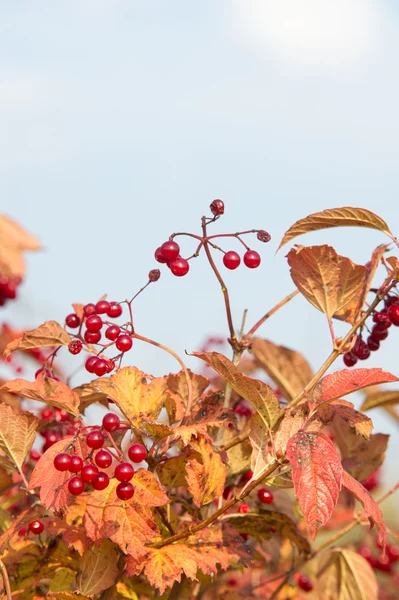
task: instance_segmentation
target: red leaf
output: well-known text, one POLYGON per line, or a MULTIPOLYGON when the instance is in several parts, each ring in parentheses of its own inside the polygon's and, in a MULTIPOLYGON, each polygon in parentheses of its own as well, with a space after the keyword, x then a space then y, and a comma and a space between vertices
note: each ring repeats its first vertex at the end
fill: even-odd
POLYGON ((362 484, 355 479, 347 472, 343 470, 343 486, 349 490, 363 506, 365 512, 365 516, 370 520, 371 527, 375 525, 379 529, 378 540, 379 544, 385 548, 386 542, 386 528, 383 519, 382 513, 379 507, 367 490, 363 486, 362 484))
POLYGON ((338 398, 361 389, 372 385, 397 381, 399 380, 396 376, 381 369, 377 368, 366 369, 365 367, 358 369, 346 369, 324 376, 316 386, 313 394, 313 398, 316 403, 325 402, 338 398))
POLYGON ((327 523, 337 503, 342 481, 342 467, 340 457, 331 440, 324 433, 308 433, 304 431, 300 431, 290 439, 287 445, 286 455, 292 466, 292 476, 295 493, 298 499, 304 516, 311 530, 314 539, 319 528, 327 523))

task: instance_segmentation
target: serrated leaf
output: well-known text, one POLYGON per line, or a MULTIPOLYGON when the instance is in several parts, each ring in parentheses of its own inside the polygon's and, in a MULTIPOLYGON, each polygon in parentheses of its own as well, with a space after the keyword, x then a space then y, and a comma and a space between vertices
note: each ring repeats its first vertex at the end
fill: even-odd
POLYGON ((162 377, 151 379, 143 372, 135 367, 126 367, 118 370, 115 374, 108 378, 104 378, 96 380, 92 384, 96 390, 105 394, 112 399, 128 420, 135 426, 139 426, 143 416, 148 420, 157 418, 164 404, 166 392, 166 378, 162 377))
POLYGON ((395 375, 378 368, 373 368, 369 369, 362 368, 358 369, 344 369, 334 373, 327 375, 321 379, 315 387, 312 393, 312 400, 317 404, 324 402, 328 402, 372 385, 397 381, 399 380, 395 375))
POLYGON ((226 477, 226 469, 222 461, 219 453, 214 450, 208 439, 204 437, 200 437, 198 441, 193 441, 190 445, 194 451, 198 452, 201 458, 201 462, 194 458, 187 461, 186 466, 186 478, 189 492, 192 494, 194 503, 198 508, 221 496, 224 489, 226 477))
POLYGON ((311 304, 324 313, 330 318, 334 317, 352 323, 357 310, 358 303, 366 282, 368 274, 366 267, 354 264, 349 258, 338 255, 334 249, 326 244, 321 246, 301 247, 292 249, 287 256, 292 279, 301 293, 311 304))
POLYGON ((152 507, 163 506, 169 503, 169 500, 163 488, 161 487, 157 478, 152 472, 142 468, 135 472, 133 483, 135 488, 135 501, 140 503, 148 507, 152 507))
POLYGON ((279 346, 267 340, 257 338, 252 341, 251 348, 252 352, 256 358, 258 365, 262 367, 282 392, 287 400, 292 400, 300 393, 313 377, 313 372, 309 364, 303 356, 299 353, 283 346, 279 346))
POLYGON ((72 524, 70 518, 70 512, 68 512, 67 519, 62 519, 57 517, 49 518, 43 521, 45 524, 48 535, 61 536, 66 545, 75 550, 82 556, 86 550, 90 547, 91 541, 87 536, 84 527, 80 524, 72 524))
POLYGON ((379 531, 378 536, 378 541, 381 546, 385 547, 386 543, 386 528, 383 519, 382 513, 378 505, 366 489, 355 479, 347 472, 343 470, 343 477, 342 482, 344 487, 348 489, 362 505, 367 519, 369 519, 371 526, 375 525, 379 531))
POLYGON ((118 577, 119 571, 117 564, 118 555, 114 546, 109 540, 105 540, 98 546, 94 545, 84 553, 79 564, 79 572, 77 578, 77 587, 78 591, 86 595, 91 596, 100 593, 113 585, 118 577))
POLYGON ((354 409, 354 405, 350 402, 343 400, 337 400, 322 404, 316 413, 316 417, 322 421, 325 424, 332 422, 335 417, 339 417, 342 419, 355 429, 356 433, 368 439, 369 439, 373 428, 373 424, 370 418, 358 411, 354 409))
POLYGON ((292 466, 292 476, 295 494, 298 499, 303 514, 309 526, 314 539, 319 528, 327 523, 337 503, 342 483, 342 468, 340 456, 329 438, 324 433, 309 433, 301 431, 290 439, 287 445, 286 455, 292 466))
POLYGON ((399 403, 399 390, 378 390, 376 391, 368 392, 366 396, 360 409, 361 411, 365 411, 370 410, 374 408, 383 408, 389 406, 394 406, 399 403))
POLYGON ((27 412, 15 413, 9 405, 0 403, 0 448, 11 460, 20 471, 22 469, 22 465, 32 446, 35 438, 38 420, 35 416, 27 412))
POLYGON ((347 549, 334 549, 321 554, 316 558, 318 587, 323 593, 323 600, 378 600, 378 584, 374 573, 370 565, 361 555, 354 551, 347 549))
POLYGON ((12 352, 18 350, 25 350, 43 347, 57 347, 70 344, 71 339, 68 333, 55 321, 48 321, 33 330, 24 332, 21 337, 9 343, 5 349, 3 354, 5 358, 12 352))
POLYGON ((17 394, 23 397, 39 401, 64 410, 76 416, 79 416, 79 396, 68 386, 60 381, 48 377, 42 372, 37 377, 34 382, 32 382, 22 379, 11 380, 5 383, 0 389, 10 393, 17 394))
POLYGON ((366 209, 350 207, 343 207, 341 208, 328 209, 320 212, 314 213, 296 222, 284 235, 278 249, 296 237, 309 232, 330 228, 350 226, 375 229, 381 231, 391 237, 393 237, 386 222, 372 212, 366 209))
POLYGON ((239 371, 235 365, 222 354, 215 352, 207 353, 193 353, 194 356, 203 360, 222 376, 225 381, 241 396, 251 404, 259 414, 265 423, 270 427, 274 425, 278 418, 280 413, 280 408, 278 400, 271 387, 259 380, 250 377, 239 371))
POLYGON ((306 418, 304 412, 301 410, 297 410, 292 413, 286 411, 279 425, 275 437, 275 448, 276 452, 281 451, 285 452, 288 442, 304 425, 306 418))

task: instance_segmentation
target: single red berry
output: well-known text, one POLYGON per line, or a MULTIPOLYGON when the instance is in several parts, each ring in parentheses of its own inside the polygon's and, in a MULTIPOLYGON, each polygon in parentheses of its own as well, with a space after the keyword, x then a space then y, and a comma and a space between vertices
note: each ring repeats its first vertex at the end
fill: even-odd
POLYGON ((83 346, 81 341, 77 339, 75 339, 71 341, 68 346, 68 349, 71 354, 76 355, 80 353, 82 349, 83 346))
POLYGON ((392 564, 390 560, 389 556, 385 555, 384 557, 381 557, 375 561, 374 566, 375 569, 383 572, 387 572, 388 573, 392 571, 392 564))
POLYGON ((95 306, 95 310, 96 314, 103 314, 107 313, 110 307, 110 303, 106 300, 101 300, 97 302, 95 306))
POLYGON ((370 355, 370 350, 367 345, 362 339, 358 338, 354 347, 352 351, 355 356, 360 360, 366 360, 370 355))
POLYGON ((386 551, 391 563, 395 563, 399 561, 399 545, 393 545, 387 544, 386 549, 386 551))
POLYGON ((392 322, 395 326, 399 326, 399 304, 392 304, 388 309, 388 314, 392 322))
POLYGON ((71 463, 71 457, 69 454, 65 453, 60 453, 55 456, 54 461, 54 467, 59 471, 68 471, 70 467, 71 463))
POLYGON ((230 497, 233 491, 233 486, 230 485, 225 487, 223 493, 223 497, 226 501, 230 497))
POLYGON ((119 499, 123 500, 127 500, 133 497, 134 493, 134 489, 133 485, 129 482, 120 482, 116 488, 116 493, 119 499))
POLYGON ((95 356, 91 356, 86 360, 85 367, 86 371, 87 371, 90 373, 94 373, 94 368, 98 360, 99 359, 95 356))
POLYGON ((367 344, 369 348, 371 351, 375 351, 379 349, 380 345, 380 341, 376 340, 370 335, 367 340, 367 344))
POLYGON ((122 482, 126 482, 131 480, 134 474, 134 470, 133 466, 129 463, 125 462, 121 462, 123 463, 118 464, 115 469, 114 475, 118 480, 122 482))
POLYGON ((161 273, 159 269, 154 269, 150 271, 148 275, 149 281, 154 282, 158 281, 160 279, 161 273))
POLYGON ((245 418, 251 418, 253 414, 253 412, 251 408, 242 403, 240 403, 234 408, 234 412, 238 415, 245 418))
POLYGON ((248 504, 244 503, 238 507, 238 513, 242 514, 246 514, 249 511, 250 507, 248 504))
POLYGON ((106 329, 105 333, 105 337, 111 341, 115 341, 119 335, 120 333, 120 327, 116 325, 111 325, 106 329))
POLYGON ((256 268, 260 265, 261 261, 261 258, 258 252, 252 250, 248 250, 244 255, 243 260, 244 260, 244 264, 249 268, 256 268))
POLYGON ((271 236, 267 231, 263 230, 259 230, 257 233, 257 239, 262 242, 266 243, 270 241, 271 240, 271 236))
POLYGON ((112 463, 112 457, 110 453, 105 450, 101 450, 96 454, 95 458, 95 462, 98 467, 103 468, 108 468, 112 463))
POLYGON ((72 455, 71 457, 71 461, 69 469, 69 471, 73 473, 77 473, 81 471, 83 466, 83 461, 81 457, 77 455, 72 455))
POLYGON ((30 459, 35 462, 39 460, 41 458, 42 454, 38 451, 34 449, 33 448, 30 452, 30 459))
POLYGON ((115 302, 111 302, 108 310, 107 313, 110 318, 116 318, 122 315, 122 307, 119 303, 115 302))
POLYGON ((82 478, 78 476, 74 476, 69 480, 68 485, 68 491, 73 495, 79 495, 83 493, 84 489, 84 482, 82 478))
POLYGON ((35 520, 35 521, 30 522, 28 526, 30 530, 33 534, 38 535, 43 532, 44 528, 44 526, 43 522, 39 520, 35 520))
POLYGON ((59 433, 55 431, 50 431, 46 433, 46 442, 47 448, 50 447, 57 442, 60 441, 61 437, 59 433))
POLYGON ((160 247, 158 247, 155 252, 154 255, 156 261, 162 264, 168 263, 167 262, 168 259, 165 257, 164 256, 162 252, 162 248, 160 247))
POLYGON ((118 337, 116 341, 116 345, 117 349, 123 352, 129 351, 131 349, 133 342, 132 338, 127 334, 123 334, 118 337))
POLYGON ((373 322, 379 325, 380 328, 388 328, 392 325, 392 321, 388 313, 379 312, 375 312, 373 315, 373 322))
POLYGON ((95 374, 99 377, 102 377, 107 371, 107 361, 101 358, 100 357, 95 365, 94 370, 95 374))
POLYGON ((84 333, 84 337, 85 341, 89 344, 96 344, 100 341, 101 337, 101 333, 99 332, 95 332, 85 331, 84 333))
POLYGON ((190 267, 189 264, 187 260, 181 257, 177 257, 170 262, 169 267, 171 271, 175 276, 180 277, 185 276, 188 272, 190 267))
POLYGON ((103 322, 100 316, 96 314, 93 314, 86 319, 86 327, 89 332, 95 333, 100 331, 102 327, 103 323, 103 322))
POLYGON ((308 592, 312 591, 313 587, 313 585, 311 581, 308 577, 304 575, 300 575, 297 582, 300 589, 306 592, 308 592))
POLYGON ((147 451, 145 447, 141 444, 133 444, 133 445, 129 447, 128 454, 130 460, 134 463, 139 463, 145 460, 147 455, 147 451))
POLYGON ((354 352, 348 352, 343 355, 343 359, 344 363, 347 367, 351 367, 355 365, 357 363, 358 359, 353 353, 354 352))
POLYGON ((71 418, 69 414, 66 410, 57 408, 56 411, 56 420, 59 422, 66 422, 70 420, 71 418))
POLYGON ((238 583, 237 579, 233 578, 229 578, 227 581, 227 585, 231 587, 235 587, 239 584, 238 583))
POLYGON ((379 341, 381 341, 387 338, 389 333, 387 328, 380 328, 378 324, 377 324, 375 325, 374 325, 371 331, 371 336, 374 340, 379 341))
POLYGON ((231 270, 234 270, 240 265, 241 259, 238 253, 234 251, 229 251, 224 254, 223 259, 223 263, 225 267, 231 270))
POLYGON ((372 550, 367 546, 363 546, 359 548, 358 552, 361 556, 367 560, 372 557, 372 550))
POLYGON ((103 427, 106 431, 111 432, 115 431, 119 428, 120 424, 120 421, 119 416, 113 413, 108 413, 103 417, 102 424, 103 427))
POLYGON ((91 464, 87 464, 82 468, 81 473, 81 477, 84 482, 88 483, 92 483, 97 476, 99 471, 98 470, 98 469, 95 465, 91 464))
POLYGON ((55 415, 53 410, 49 408, 46 408, 42 410, 40 415, 42 420, 53 420, 55 415))
POLYGON ((252 479, 253 475, 253 471, 249 470, 251 471, 247 471, 242 474, 240 480, 241 483, 246 483, 252 479))
POLYGON ((107 359, 106 362, 106 372, 108 373, 112 372, 112 371, 115 367, 115 363, 113 359, 107 359))
POLYGON ((379 479, 379 471, 377 470, 366 478, 366 479, 361 482, 363 486, 366 490, 370 492, 377 488, 378 487, 380 482, 379 479))
POLYGON ((108 487, 109 483, 109 479, 108 475, 104 472, 99 472, 94 480, 93 479, 92 485, 94 489, 98 490, 102 490, 108 487))
POLYGON ((162 244, 161 248, 162 254, 167 260, 172 260, 178 257, 180 252, 180 248, 178 244, 174 241, 172 240, 168 240, 168 241, 163 244, 162 244))
POLYGON ((210 205, 210 209, 213 215, 216 217, 220 216, 224 214, 224 202, 220 199, 216 199, 212 201, 210 205))
POLYGON ((94 430, 88 434, 86 438, 86 442, 89 447, 94 449, 98 449, 102 447, 105 439, 103 434, 98 430, 94 430))
POLYGON ((95 314, 96 313, 96 309, 94 304, 93 303, 89 303, 84 306, 83 311, 85 316, 88 317, 95 314))
POLYGON ((27 533, 28 529, 25 527, 23 528, 22 528, 18 531, 18 535, 21 537, 24 537, 27 533))
POLYGON ((81 322, 79 316, 74 313, 72 313, 67 316, 65 320, 67 326, 71 328, 78 328, 81 322))
POLYGON ((269 504, 273 502, 273 493, 266 489, 266 488, 263 488, 259 489, 257 494, 260 502, 265 504, 269 504))

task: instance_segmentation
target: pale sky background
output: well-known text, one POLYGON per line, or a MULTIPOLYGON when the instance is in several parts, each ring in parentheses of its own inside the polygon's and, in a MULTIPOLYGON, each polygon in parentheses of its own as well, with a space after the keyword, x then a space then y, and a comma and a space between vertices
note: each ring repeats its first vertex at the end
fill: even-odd
MULTIPOLYGON (((132 295, 145 282, 148 271, 156 266, 152 251, 174 231, 196 231, 213 198, 223 198, 227 213, 214 227, 216 233, 263 227, 271 233, 273 242, 264 245, 254 240, 253 247, 263 254, 260 269, 225 272, 237 325, 245 308, 249 309, 248 325, 293 289, 283 252, 274 253, 285 230, 298 219, 321 209, 351 205, 375 210, 399 234, 399 177, 397 163, 399 144, 398 4, 387 0, 205 0, 199 3, 176 0, 75 0, 63 2, 3 2, 0 11, 0 210, 15 218, 41 239, 45 250, 28 258, 28 274, 17 303, 9 304, 3 315, 17 325, 35 326, 47 319, 64 320, 72 301, 92 302, 105 293, 117 301, 132 295)), ((221 292, 203 256, 192 263, 188 277, 177 279, 163 268, 161 280, 136 302, 136 330, 181 352, 197 350, 208 334, 222 335, 226 330, 221 292)), ((303 299, 297 299, 261 329, 262 336, 302 351, 316 369, 331 347, 326 319, 303 299)), ((307 244, 330 243, 339 251, 364 265, 376 245, 385 241, 384 235, 367 230, 343 229, 308 235, 296 241, 307 244)), ((157 375, 177 367, 166 355, 137 342, 127 362, 157 375)), ((381 366, 399 375, 398 353, 399 331, 392 331, 382 350, 360 366, 381 366)), ((376 431, 395 431, 388 419, 375 411, 376 431)), ((182 247, 187 256, 195 250, 189 240, 182 247)), ((389 454, 392 459, 399 447, 392 439, 389 454)), ((72 369, 79 361, 78 356, 67 363, 72 369)))

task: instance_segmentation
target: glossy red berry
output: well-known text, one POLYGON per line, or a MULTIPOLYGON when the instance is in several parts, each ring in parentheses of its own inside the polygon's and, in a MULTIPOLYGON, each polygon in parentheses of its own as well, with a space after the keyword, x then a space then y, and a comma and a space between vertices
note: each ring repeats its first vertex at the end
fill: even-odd
POLYGON ((148 275, 149 281, 154 282, 158 281, 160 279, 161 273, 159 269, 154 269, 150 271, 148 275))
POLYGON ((69 471, 71 464, 71 457, 69 454, 65 453, 60 453, 55 456, 54 461, 54 467, 59 471, 69 471))
POLYGON ((112 372, 112 371, 115 367, 115 363, 113 359, 107 359, 106 362, 106 372, 108 373, 112 372))
POLYGON ((79 316, 74 313, 72 313, 67 316, 65 320, 67 326, 71 328, 78 328, 81 322, 79 316))
POLYGON ((160 247, 158 247, 155 252, 154 255, 156 261, 162 264, 168 263, 167 262, 168 259, 165 257, 164 256, 162 252, 162 248, 160 247))
POLYGON ((71 354, 76 355, 80 353, 82 349, 83 346, 81 341, 76 339, 75 339, 71 341, 68 346, 68 349, 71 354))
POLYGON ((392 322, 395 326, 399 326, 399 304, 392 304, 388 309, 388 314, 392 322))
POLYGON ((84 337, 85 341, 89 344, 96 344, 100 341, 101 337, 101 333, 99 332, 95 332, 85 331, 84 333, 84 337))
POLYGON ((121 462, 123 463, 118 464, 115 469, 114 475, 118 480, 122 482, 126 482, 131 480, 134 474, 134 470, 133 466, 129 463, 125 462, 121 462))
POLYGON ((94 480, 93 479, 92 485, 94 489, 98 490, 102 490, 108 487, 109 483, 109 479, 108 475, 104 472, 99 472, 94 480))
POLYGON ((352 353, 354 352, 348 352, 343 355, 343 359, 344 363, 347 367, 351 367, 355 365, 358 361, 358 358, 352 353))
POLYGON ((260 502, 265 504, 269 504, 273 502, 273 493, 268 490, 264 488, 260 488, 262 489, 259 489, 257 494, 260 502))
POLYGON ((98 449, 102 447, 105 439, 103 434, 98 430, 94 430, 88 434, 86 438, 86 442, 89 447, 94 449, 98 449))
POLYGON ((180 252, 180 248, 178 244, 174 241, 172 240, 168 240, 168 241, 163 244, 162 243, 161 249, 162 255, 169 261, 174 259, 178 257, 180 252))
POLYGON ((47 448, 50 447, 57 442, 60 441, 61 437, 59 433, 55 431, 48 431, 46 435, 46 444, 47 448))
POLYGON ((77 455, 72 455, 71 457, 71 461, 69 469, 69 471, 73 473, 77 473, 81 471, 83 466, 83 461, 81 457, 77 455))
POLYGON ((238 507, 238 513, 242 514, 246 514, 249 511, 250 507, 248 504, 244 503, 238 507))
POLYGON ((95 457, 95 462, 97 466, 104 469, 109 467, 112 463, 112 457, 110 453, 108 451, 104 450, 100 450, 95 457))
POLYGON ((245 265, 249 268, 256 268, 260 265, 261 261, 261 257, 260 257, 259 253, 253 250, 248 250, 244 255, 243 260, 245 265))
POLYGON ((363 340, 358 338, 355 345, 352 350, 353 354, 360 360, 366 360, 370 355, 370 350, 367 345, 363 340))
POLYGON ((108 413, 103 417, 102 424, 103 427, 106 431, 111 432, 115 431, 119 428, 120 424, 120 421, 119 416, 113 413, 108 413))
POLYGON ((35 462, 36 462, 41 458, 42 454, 38 451, 34 449, 33 448, 30 452, 30 459, 35 462))
POLYGON ((370 351, 374 351, 378 350, 380 346, 380 342, 377 340, 376 340, 370 335, 367 340, 367 344, 370 350, 370 351))
POLYGON ((110 303, 106 300, 101 300, 96 303, 95 308, 96 314, 103 314, 107 313, 110 307, 110 303))
POLYGON ((95 314, 93 314, 86 319, 86 327, 89 332, 95 333, 100 331, 102 327, 103 323, 102 319, 99 315, 95 314))
POLYGON ((380 328, 378 324, 374 325, 371 331, 371 336, 374 340, 379 341, 381 341, 387 338, 389 333, 387 328, 380 328))
POLYGON ((95 305, 92 303, 88 303, 90 304, 86 304, 83 309, 84 315, 87 317, 96 313, 95 305))
POLYGON ((49 408, 46 408, 42 410, 40 415, 42 420, 53 420, 55 415, 53 410, 49 408))
POLYGON ((87 464, 82 468, 81 473, 81 477, 84 482, 88 483, 92 483, 97 476, 99 471, 98 472, 98 468, 95 465, 91 464, 87 464))
POLYGON ((129 482, 120 482, 116 488, 116 493, 119 499, 123 500, 127 500, 133 497, 134 493, 134 489, 133 485, 129 482))
POLYGON ((111 325, 106 329, 105 333, 105 337, 111 341, 115 341, 119 335, 120 333, 120 327, 116 325, 111 325))
POLYGON ((224 202, 220 199, 216 199, 212 201, 210 205, 210 209, 213 215, 216 216, 220 216, 224 214, 224 202))
POLYGON ((379 312, 375 312, 373 315, 373 322, 379 325, 380 328, 388 328, 392 325, 392 321, 388 313, 379 312))
POLYGON ((98 360, 99 359, 95 356, 91 356, 86 360, 85 367, 86 371, 87 371, 90 373, 94 373, 94 368, 98 360))
POLYGON ((139 463, 145 460, 147 456, 147 451, 145 447, 141 444, 133 444, 133 445, 129 447, 128 454, 130 460, 134 463, 139 463))
POLYGON ((44 528, 44 525, 42 521, 38 520, 33 520, 35 521, 30 522, 28 526, 30 530, 33 534, 38 535, 43 532, 44 528))
POLYGON ((169 263, 169 267, 171 271, 175 276, 180 277, 184 276, 188 273, 190 266, 189 267, 189 262, 185 259, 181 257, 177 257, 169 263))
POLYGON ((102 377, 107 371, 107 362, 105 359, 99 358, 94 368, 94 372, 98 377, 102 377))
POLYGON ((122 307, 119 303, 115 302, 111 302, 108 310, 107 313, 110 318, 116 318, 122 315, 122 307))
POLYGON ((225 267, 231 270, 234 270, 240 265, 241 259, 238 253, 234 251, 229 251, 224 254, 223 259, 223 263, 225 267))
POLYGON ((271 240, 271 236, 267 231, 263 230, 259 230, 257 233, 257 239, 262 242, 266 243, 270 241, 271 240))
POLYGON ((123 352, 129 351, 131 349, 133 342, 132 338, 127 334, 123 334, 118 337, 116 341, 116 345, 117 349, 123 352))
POLYGON ((309 592, 313 590, 313 585, 311 581, 308 577, 304 575, 300 575, 297 582, 300 589, 305 592, 309 592))
POLYGON ((78 476, 74 476, 69 480, 68 485, 68 491, 73 495, 79 495, 83 493, 85 485, 83 480, 82 478, 78 476))

